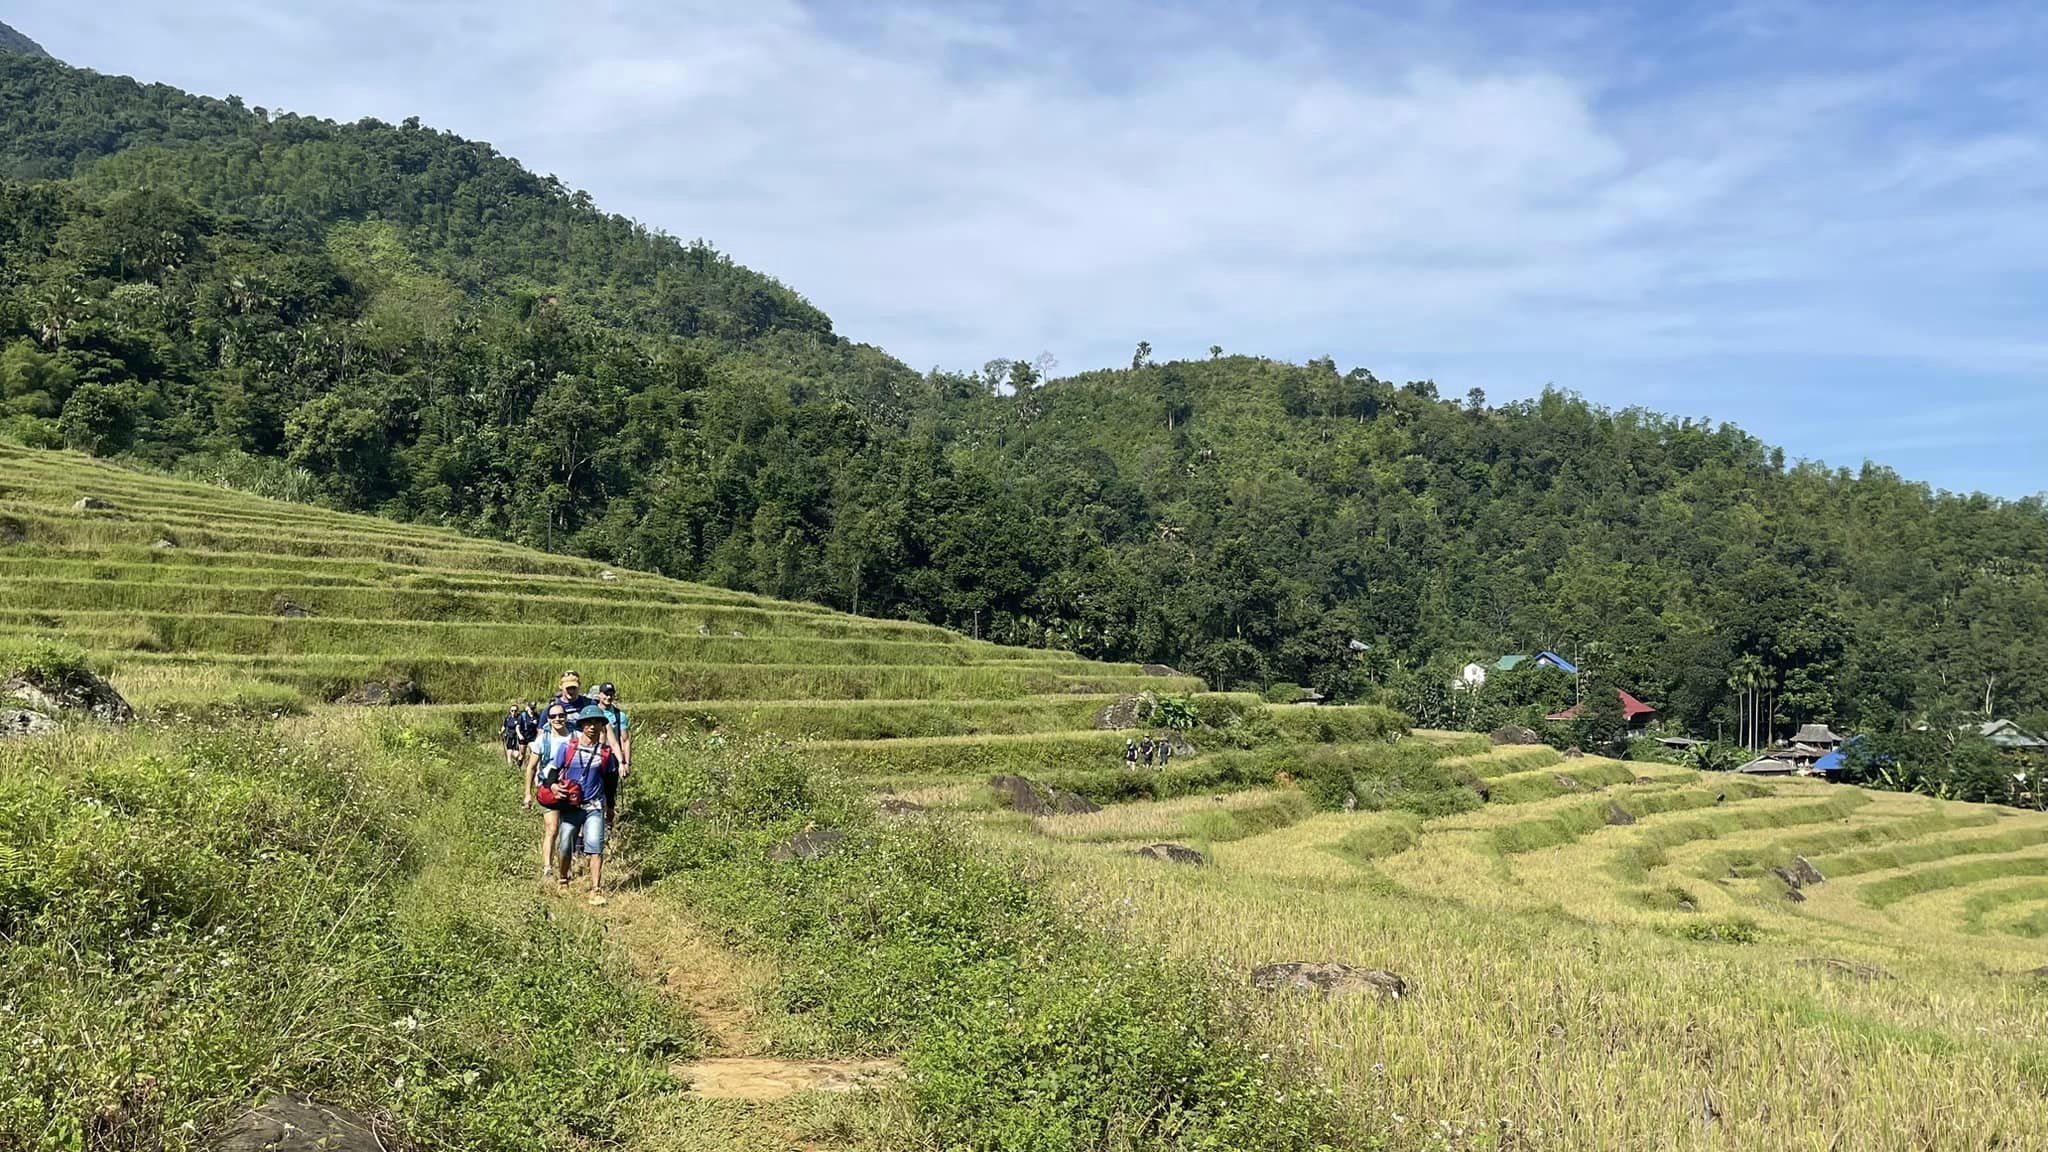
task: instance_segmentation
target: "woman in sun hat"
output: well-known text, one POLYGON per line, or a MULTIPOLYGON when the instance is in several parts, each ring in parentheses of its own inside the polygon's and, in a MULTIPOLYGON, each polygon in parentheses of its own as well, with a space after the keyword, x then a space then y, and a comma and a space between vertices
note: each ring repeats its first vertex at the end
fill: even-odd
MULTIPOLYGON (((560 750, 575 734, 569 722, 570 713, 558 700, 552 700, 545 706, 543 728, 528 746, 526 760, 524 807, 530 810, 535 805, 539 788, 549 786, 552 799, 551 787, 558 775, 556 763, 560 750)), ((543 832, 541 842, 542 878, 552 877, 554 848, 559 822, 557 805, 543 802, 543 832)))

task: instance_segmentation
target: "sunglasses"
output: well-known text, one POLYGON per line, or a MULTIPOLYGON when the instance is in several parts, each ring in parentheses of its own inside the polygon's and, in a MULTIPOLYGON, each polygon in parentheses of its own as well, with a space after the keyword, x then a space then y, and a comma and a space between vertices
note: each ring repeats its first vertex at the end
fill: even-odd
POLYGON ((547 713, 546 718, 550 720, 566 720, 566 713, 559 711, 547 713))

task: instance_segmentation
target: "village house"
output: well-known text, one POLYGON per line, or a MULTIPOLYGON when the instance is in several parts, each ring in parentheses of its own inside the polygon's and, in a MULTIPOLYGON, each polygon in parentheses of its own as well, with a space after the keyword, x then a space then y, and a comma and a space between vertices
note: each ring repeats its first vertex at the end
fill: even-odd
MULTIPOLYGON (((1631 729, 1645 726, 1656 712, 1655 708, 1641 701, 1625 690, 1617 688, 1616 693, 1621 703, 1624 719, 1631 729)), ((1586 703, 1582 701, 1568 709, 1547 715, 1544 719, 1552 721, 1568 721, 1578 719, 1585 711, 1586 703)))
POLYGON ((1572 675, 1577 675, 1578 669, 1575 664, 1555 652, 1546 650, 1532 656, 1525 654, 1511 654, 1500 657, 1493 665, 1494 670, 1503 672, 1512 671, 1526 665, 1551 668, 1572 675))

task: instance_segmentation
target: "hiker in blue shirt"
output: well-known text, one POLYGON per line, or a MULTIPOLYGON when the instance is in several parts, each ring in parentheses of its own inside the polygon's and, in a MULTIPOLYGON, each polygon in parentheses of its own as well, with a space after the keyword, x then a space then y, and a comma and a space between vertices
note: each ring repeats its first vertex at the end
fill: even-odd
MULTIPOLYGON (((557 701, 550 701, 544 710, 545 723, 526 751, 525 791, 523 806, 529 810, 536 804, 536 788, 554 784, 558 771, 556 764, 560 749, 574 734, 569 723, 569 711, 557 701)), ((543 833, 541 841, 541 872, 544 880, 552 876, 554 849, 559 823, 559 815, 555 804, 543 804, 543 833)))
POLYGON ((508 711, 502 723, 502 744, 508 767, 517 768, 521 761, 525 741, 521 735, 522 720, 519 703, 515 701, 508 711))
POLYGON ((558 692, 552 703, 560 703, 567 710, 573 728, 577 716, 594 702, 581 691, 580 675, 575 670, 568 670, 562 675, 558 683, 558 692))
POLYGON ((554 847, 558 888, 567 891, 574 854, 586 855, 590 861, 591 888, 588 903, 599 906, 608 902, 602 892, 602 860, 606 836, 607 781, 616 771, 617 760, 607 731, 608 721, 603 709, 593 704, 576 716, 578 733, 560 746, 555 755, 557 778, 548 788, 558 800, 559 829, 554 847))
POLYGON ((605 713, 610 743, 617 757, 617 771, 607 783, 607 820, 613 826, 617 825, 620 808, 620 783, 630 773, 632 758, 632 737, 629 716, 620 705, 616 688, 612 683, 607 682, 599 685, 596 691, 596 704, 605 713))

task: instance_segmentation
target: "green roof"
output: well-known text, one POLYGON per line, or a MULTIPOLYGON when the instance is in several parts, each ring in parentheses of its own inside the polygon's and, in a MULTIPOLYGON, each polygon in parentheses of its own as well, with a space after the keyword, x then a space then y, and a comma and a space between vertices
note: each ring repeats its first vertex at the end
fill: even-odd
POLYGON ((1501 656, 1494 664, 1495 669, 1501 671, 1508 671, 1512 670, 1531 658, 1525 654, 1513 654, 1501 656))

